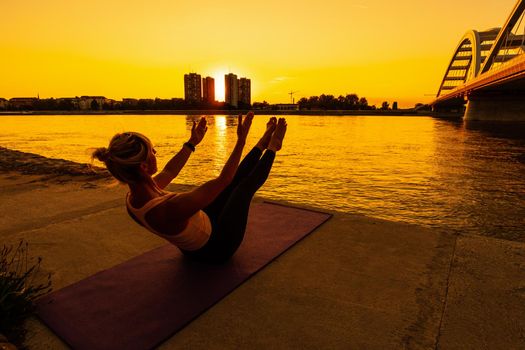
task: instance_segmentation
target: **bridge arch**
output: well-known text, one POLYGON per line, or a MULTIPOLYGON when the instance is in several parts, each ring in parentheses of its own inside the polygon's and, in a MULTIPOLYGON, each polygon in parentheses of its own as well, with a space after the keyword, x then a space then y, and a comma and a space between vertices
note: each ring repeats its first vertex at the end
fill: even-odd
POLYGON ((493 68, 495 62, 504 62, 513 58, 518 55, 511 55, 503 54, 502 56, 500 51, 509 48, 521 47, 524 45, 525 33, 517 35, 513 34, 512 31, 517 24, 520 25, 524 15, 525 7, 525 0, 521 0, 516 3, 510 15, 507 19, 504 25, 495 38, 494 43, 487 55, 487 58, 481 67, 480 74, 488 71, 493 68))
POLYGON ((442 81, 436 98, 431 104, 434 111, 441 112, 463 112, 464 119, 489 120, 525 120, 525 103, 523 97, 525 93, 525 0, 518 0, 511 13, 502 27, 478 32, 473 30, 466 33, 461 39, 453 55, 442 81))
POLYGON ((484 62, 492 49, 496 38, 500 32, 500 28, 494 28, 483 31, 471 30, 465 33, 458 45, 447 69, 438 91, 437 97, 447 94, 457 87, 465 83, 481 74, 484 62))
POLYGON ((479 32, 475 30, 470 30, 462 37, 454 53, 446 71, 437 94, 437 98, 443 93, 448 93, 448 91, 453 89, 478 75, 481 65, 481 45, 479 32))

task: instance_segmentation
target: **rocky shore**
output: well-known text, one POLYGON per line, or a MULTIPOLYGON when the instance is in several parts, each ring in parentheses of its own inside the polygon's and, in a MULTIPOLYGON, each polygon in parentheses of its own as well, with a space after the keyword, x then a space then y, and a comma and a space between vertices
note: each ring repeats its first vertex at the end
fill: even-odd
POLYGON ((62 159, 52 159, 36 154, 23 152, 15 150, 11 150, 0 146, 0 173, 15 172, 26 175, 54 175, 58 176, 63 175, 90 177, 97 179, 110 178, 109 172, 105 169, 87 164, 82 164, 62 159))

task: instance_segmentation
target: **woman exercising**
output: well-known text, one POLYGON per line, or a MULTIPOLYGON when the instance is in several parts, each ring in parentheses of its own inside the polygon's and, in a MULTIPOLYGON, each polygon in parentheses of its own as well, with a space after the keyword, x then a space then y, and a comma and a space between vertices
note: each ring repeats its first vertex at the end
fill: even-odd
POLYGON ((221 263, 229 259, 239 247, 244 237, 250 204, 255 193, 265 182, 269 174, 277 151, 281 149, 287 126, 285 118, 278 119, 274 117, 269 120, 266 131, 256 145, 239 164, 242 153, 254 114, 250 111, 244 119, 239 114, 237 130, 237 142, 220 175, 189 192, 181 193, 168 192, 163 190, 179 173, 207 131, 207 121, 203 116, 198 123, 193 123, 190 138, 157 176, 156 152, 150 140, 144 135, 134 132, 119 133, 112 138, 108 147, 97 148, 91 155, 104 163, 111 174, 118 180, 128 185, 127 206, 129 215, 139 224, 175 245, 189 258, 212 263, 221 263))

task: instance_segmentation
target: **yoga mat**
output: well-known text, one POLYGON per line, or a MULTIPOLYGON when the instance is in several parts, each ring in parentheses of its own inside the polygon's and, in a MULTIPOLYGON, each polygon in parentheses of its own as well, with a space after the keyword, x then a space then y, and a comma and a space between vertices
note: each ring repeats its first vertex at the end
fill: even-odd
POLYGON ((245 239, 236 254, 224 265, 214 266, 185 259, 177 248, 169 244, 152 250, 123 263, 40 298, 37 302, 37 312, 40 318, 59 336, 74 349, 150 349, 164 341, 224 297, 274 259, 330 218, 330 214, 269 203, 255 203, 251 206, 245 239))

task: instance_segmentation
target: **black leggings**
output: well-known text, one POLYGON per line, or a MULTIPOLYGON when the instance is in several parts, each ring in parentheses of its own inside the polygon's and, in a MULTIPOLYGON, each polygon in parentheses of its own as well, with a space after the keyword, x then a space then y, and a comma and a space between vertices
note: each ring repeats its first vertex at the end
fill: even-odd
POLYGON ((245 157, 240 164, 232 181, 217 197, 210 205, 203 209, 210 219, 212 226, 212 233, 207 243, 201 248, 195 251, 182 251, 187 257, 201 261, 213 263, 222 263, 229 259, 239 247, 244 237, 250 204, 255 193, 265 182, 270 172, 276 153, 267 149, 261 158, 262 151, 258 148, 254 147, 245 157))

